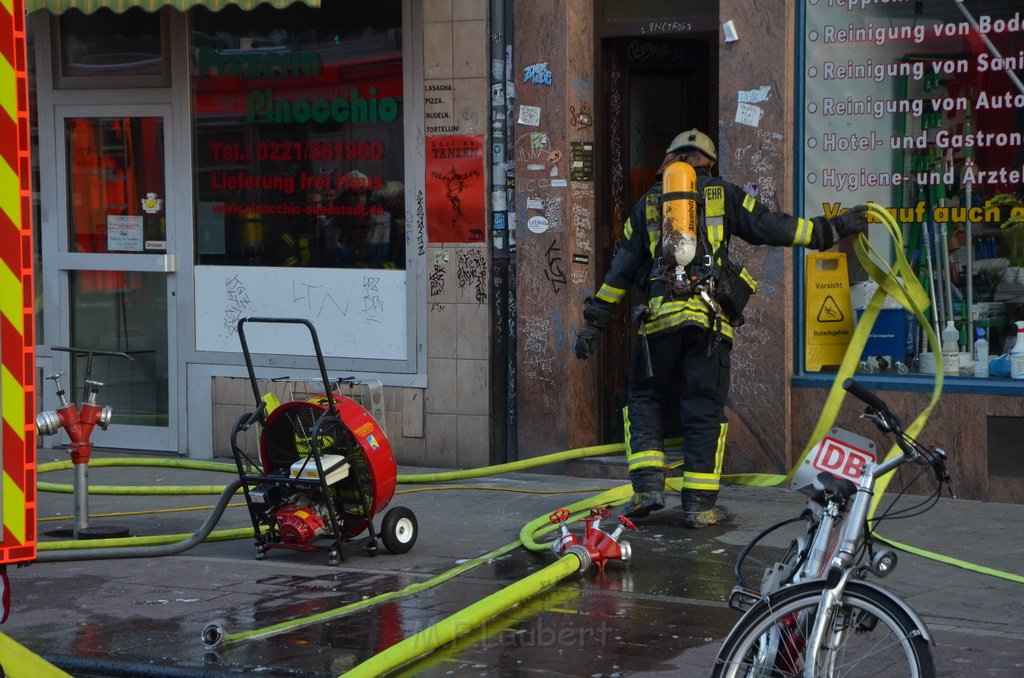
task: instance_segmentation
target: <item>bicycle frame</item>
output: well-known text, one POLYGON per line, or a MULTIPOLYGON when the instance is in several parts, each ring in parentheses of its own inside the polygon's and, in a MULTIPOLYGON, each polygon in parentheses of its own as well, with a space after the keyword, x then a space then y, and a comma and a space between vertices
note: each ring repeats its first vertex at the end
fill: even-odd
MULTIPOLYGON (((901 438, 896 441, 903 453, 877 465, 871 462, 865 464, 857 490, 845 515, 837 550, 831 559, 826 578, 828 582, 835 583, 823 592, 811 634, 808 639, 807 660, 805 664, 805 675, 812 677, 818 661, 818 652, 821 647, 827 624, 833 619, 834 611, 840 604, 845 586, 851 575, 856 575, 857 555, 865 539, 867 515, 873 498, 876 479, 915 459, 918 452, 901 438)), ((820 524, 817 533, 825 532, 820 524)), ((829 502, 830 508, 835 502, 829 502)))
MULTIPOLYGON (((909 462, 932 467, 940 484, 951 482, 945 468, 945 452, 937 448, 926 448, 905 434, 896 415, 877 397, 849 379, 843 387, 869 405, 863 417, 872 420, 881 431, 891 436, 900 452, 878 462, 871 451, 844 437, 844 431, 836 429, 820 444, 826 453, 836 452, 847 445, 852 452, 866 452, 859 476, 850 472, 843 478, 822 469, 832 465, 819 463, 825 456, 812 459, 792 485, 809 495, 808 508, 800 517, 780 522, 754 537, 738 558, 736 570, 739 583, 730 599, 730 605, 760 620, 778 602, 794 602, 803 592, 812 593, 818 604, 804 608, 795 616, 780 617, 772 628, 759 628, 756 644, 744 646, 755 651, 746 666, 759 676, 761 671, 799 672, 806 677, 830 675, 837 669, 841 650, 853 636, 863 631, 872 632, 879 619, 846 601, 851 580, 857 580, 852 599, 864 601, 864 595, 884 597, 883 609, 898 609, 905 620, 903 639, 908 652, 916 652, 909 643, 933 642, 925 625, 907 604, 881 587, 861 581, 869 572, 883 578, 895 567, 895 553, 889 550, 873 551, 868 519, 878 479, 909 462), (806 532, 795 540, 781 560, 764 572, 759 593, 747 586, 740 567, 752 547, 771 532, 802 518, 808 523, 806 532), (867 586, 876 593, 865 593, 867 586)), ((724 644, 718 661, 736 660, 729 653, 744 645, 744 634, 758 628, 756 620, 748 625, 738 622, 724 644)))

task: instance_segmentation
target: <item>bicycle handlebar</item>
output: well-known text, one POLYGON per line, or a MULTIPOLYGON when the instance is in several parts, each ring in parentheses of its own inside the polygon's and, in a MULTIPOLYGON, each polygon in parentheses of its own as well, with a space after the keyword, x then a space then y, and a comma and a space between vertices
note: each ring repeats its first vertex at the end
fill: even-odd
POLYGON ((883 400, 851 378, 846 378, 842 385, 845 390, 869 406, 865 416, 875 422, 877 427, 884 432, 897 434, 902 437, 902 424, 899 418, 883 400))
POLYGON ((843 383, 842 386, 847 392, 856 397, 872 408, 879 411, 884 411, 889 408, 881 399, 861 385, 852 378, 846 378, 843 383))
POLYGON ((898 417, 882 399, 851 378, 846 378, 842 386, 846 391, 868 405, 869 411, 864 416, 874 421, 880 430, 895 435, 897 444, 903 452, 903 456, 878 464, 874 470, 879 475, 883 475, 910 460, 924 466, 931 466, 939 483, 947 485, 951 495, 955 497, 951 477, 945 465, 946 455, 945 451, 938 448, 925 450, 905 435, 898 417))

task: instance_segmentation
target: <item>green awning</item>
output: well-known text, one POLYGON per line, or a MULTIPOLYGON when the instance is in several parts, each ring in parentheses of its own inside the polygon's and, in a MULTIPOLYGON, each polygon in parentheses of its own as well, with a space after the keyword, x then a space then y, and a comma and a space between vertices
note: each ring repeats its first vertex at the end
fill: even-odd
POLYGON ((29 13, 39 10, 47 10, 54 14, 59 14, 69 9, 77 9, 86 14, 91 13, 100 8, 106 8, 118 14, 136 6, 146 11, 155 11, 167 6, 183 11, 195 6, 202 6, 214 11, 233 5, 249 10, 260 4, 268 4, 276 8, 282 8, 297 2, 301 2, 312 7, 320 7, 320 0, 25 0, 25 10, 29 13))

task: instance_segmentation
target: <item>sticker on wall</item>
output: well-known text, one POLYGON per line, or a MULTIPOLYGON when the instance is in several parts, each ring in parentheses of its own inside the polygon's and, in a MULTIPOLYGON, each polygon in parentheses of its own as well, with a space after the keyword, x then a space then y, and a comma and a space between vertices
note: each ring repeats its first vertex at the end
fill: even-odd
POLYGON ((748 103, 753 104, 767 102, 771 96, 771 86, 765 85, 759 88, 748 90, 740 90, 738 93, 738 101, 742 103, 748 103))
POLYGON ((532 197, 527 197, 527 209, 543 209, 544 207, 542 198, 532 197))
POLYGON ((482 135, 461 135, 427 137, 426 181, 428 238, 431 242, 472 243, 485 241, 485 205, 486 185, 484 179, 484 143, 482 135))
POLYGON ((147 214, 156 214, 162 209, 162 199, 157 197, 156 193, 148 192, 145 197, 141 199, 141 206, 143 211, 147 214))
POLYGON ((503 188, 491 191, 491 200, 492 210, 497 212, 506 210, 506 192, 503 188))
POLYGON ((534 216, 529 218, 527 225, 529 231, 536 234, 542 234, 548 230, 549 226, 548 220, 542 216, 534 216))
POLYGON ((735 122, 754 127, 758 127, 764 111, 760 107, 741 102, 737 106, 735 122))
POLYGON ((539 126, 541 111, 540 107, 524 105, 520 105, 518 121, 519 124, 534 126, 539 126))
POLYGON ((524 75, 523 82, 548 86, 552 86, 552 74, 546 62, 525 66, 523 70, 524 75))

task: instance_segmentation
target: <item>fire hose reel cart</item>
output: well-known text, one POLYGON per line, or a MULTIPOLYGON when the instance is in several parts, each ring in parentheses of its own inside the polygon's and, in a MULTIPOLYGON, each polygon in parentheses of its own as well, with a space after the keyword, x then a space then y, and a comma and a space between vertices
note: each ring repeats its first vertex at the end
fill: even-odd
POLYGON ((376 556, 378 538, 389 552, 399 554, 410 551, 417 538, 417 520, 411 509, 396 506, 383 513, 379 531, 374 526, 374 517, 383 511, 394 495, 397 471, 391 447, 378 421, 355 400, 336 393, 328 376, 315 327, 306 319, 249 317, 238 320, 237 329, 257 408, 237 420, 231 432, 231 446, 254 529, 258 559, 264 558, 272 547, 312 552, 321 541, 329 544, 328 564, 337 565, 344 559, 342 548, 344 542, 364 541, 369 555, 376 556), (285 402, 269 411, 257 380, 244 328, 251 323, 301 324, 309 330, 325 392, 310 399, 285 402), (259 425, 259 462, 254 460, 241 449, 239 436, 254 425, 259 425))

